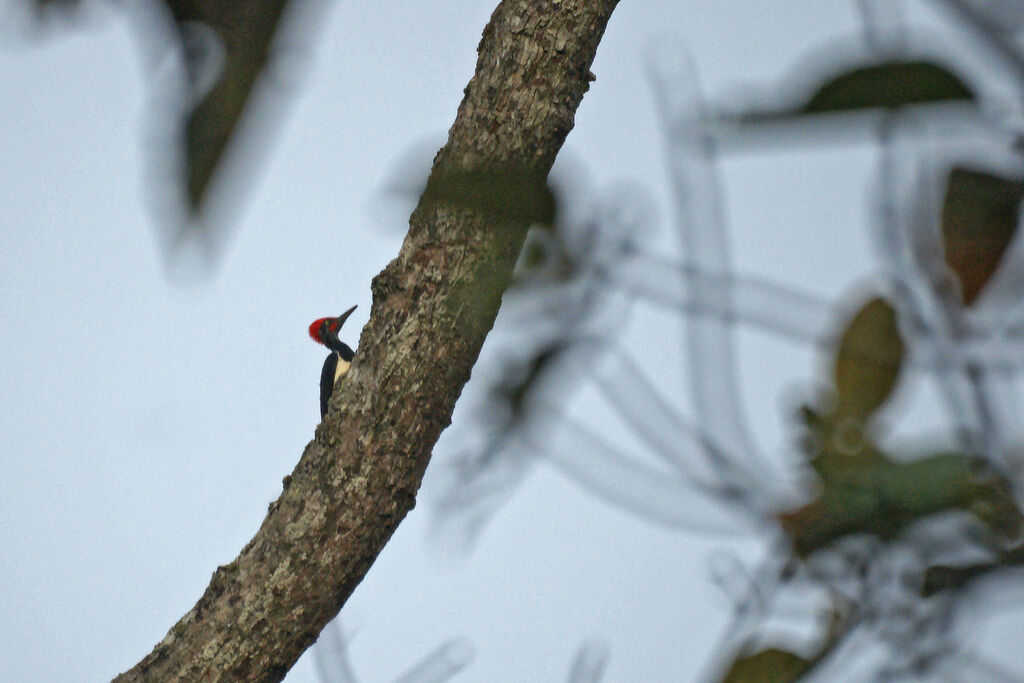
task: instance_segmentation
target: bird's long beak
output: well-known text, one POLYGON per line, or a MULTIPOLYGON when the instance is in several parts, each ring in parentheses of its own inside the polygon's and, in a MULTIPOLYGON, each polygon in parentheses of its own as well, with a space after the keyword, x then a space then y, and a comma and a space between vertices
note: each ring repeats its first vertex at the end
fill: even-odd
POLYGON ((349 316, 355 311, 358 305, 354 305, 338 317, 338 328, 339 330, 349 316))

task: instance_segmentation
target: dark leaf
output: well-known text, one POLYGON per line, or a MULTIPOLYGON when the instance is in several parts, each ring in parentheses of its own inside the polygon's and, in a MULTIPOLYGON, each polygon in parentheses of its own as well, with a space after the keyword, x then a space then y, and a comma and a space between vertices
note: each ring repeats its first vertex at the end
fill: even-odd
POLYGON ((956 76, 942 66, 922 61, 890 62, 877 65, 858 68, 841 74, 823 84, 799 111, 803 113, 814 113, 844 111, 874 108, 894 108, 932 102, 975 99, 974 93, 956 76))
POLYGON ((925 61, 894 61, 874 65, 857 67, 838 73, 822 83, 808 95, 802 92, 785 99, 781 105, 758 107, 737 116, 738 120, 747 124, 781 120, 807 115, 827 113, 846 113, 879 109, 890 109, 937 102, 974 101, 977 97, 966 84, 944 67, 925 61))
POLYGON ((889 303, 881 298, 874 298, 867 302, 851 320, 840 341, 835 363, 834 378, 837 394, 836 419, 848 418, 862 424, 882 405, 892 392, 899 374, 904 348, 898 329, 895 311, 889 303))
POLYGON ((497 169, 446 173, 442 175, 432 174, 422 197, 424 203, 442 202, 453 206, 477 210, 488 214, 496 220, 550 226, 554 225, 556 210, 556 197, 544 177, 528 169, 497 169))
POLYGON ((949 175, 941 218, 945 256, 948 265, 959 278, 964 303, 968 305, 973 303, 996 269, 1017 228, 1020 203, 1024 195, 1024 181, 1005 178, 985 172, 955 167, 949 175))
POLYGON ((738 657, 722 679, 722 683, 790 683, 798 680, 811 666, 812 662, 790 652, 776 648, 769 648, 748 656, 738 657))
POLYGON ((868 462, 854 462, 845 467, 829 469, 822 477, 821 489, 815 500, 796 510, 779 516, 779 521, 793 543, 794 553, 805 557, 847 535, 866 533, 885 539, 893 538, 911 522, 950 510, 961 510, 972 514, 994 534, 1003 538, 1014 537, 1021 531, 1022 519, 1007 485, 994 477, 979 475, 974 457, 961 453, 936 453, 908 462, 897 462, 887 457, 868 462))
MULTIPOLYGON (((184 182, 192 211, 200 210, 211 180, 219 167, 249 99, 257 79, 268 63, 271 44, 288 0, 165 0, 176 26, 188 60, 194 58, 189 49, 197 24, 213 30, 224 47, 223 63, 217 78, 189 115, 185 127, 185 150, 186 166, 184 182)), ((199 65, 189 62, 185 67, 194 86, 199 65)))

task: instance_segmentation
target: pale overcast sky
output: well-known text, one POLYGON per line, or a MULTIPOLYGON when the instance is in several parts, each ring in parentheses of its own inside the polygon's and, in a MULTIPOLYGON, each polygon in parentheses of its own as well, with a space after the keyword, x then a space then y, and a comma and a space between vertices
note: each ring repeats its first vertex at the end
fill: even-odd
MULTIPOLYGON (((54 24, 38 40, 7 27, 0 38, 0 330, 0 386, 4 386, 0 439, 0 680, 59 682, 107 680, 138 661, 196 601, 217 565, 229 562, 256 530, 317 425, 321 350, 305 336, 310 320, 360 305, 347 326, 352 344, 370 312, 370 280, 398 251, 401 230, 381 227, 381 185, 413 147, 444 138, 475 63, 475 49, 494 2, 337 2, 325 7, 313 45, 296 48, 276 87, 296 96, 284 106, 213 274, 187 284, 167 271, 145 177, 159 151, 151 131, 151 70, 130 20, 101 7, 85 22, 66 29, 54 24)), ((712 584, 710 567, 733 554, 752 568, 764 554, 763 542, 662 527, 603 502, 543 462, 484 529, 472 554, 453 558, 435 549, 428 533, 434 462, 422 496, 345 608, 353 664, 361 682, 389 681, 448 637, 472 642, 477 658, 455 681, 565 681, 576 647, 589 638, 603 639, 611 653, 605 681, 687 682, 704 672, 728 623, 730 598, 712 584)), ((656 245, 675 249, 665 158, 644 61, 650 39, 668 32, 689 45, 707 91, 782 77, 804 50, 859 28, 854 2, 625 1, 617 7, 593 67, 596 79, 581 106, 566 147, 594 195, 628 182, 650 195, 656 245)), ((839 299, 870 278, 876 268, 867 229, 875 148, 856 144, 799 151, 782 149, 728 158, 722 166, 736 262, 740 270, 839 299)), ((811 391, 822 362, 809 347, 759 332, 739 333, 741 389, 760 449, 776 457, 791 448, 790 410, 811 391)), ((620 337, 683 413, 690 411, 682 368, 680 318, 640 305, 620 337)), ((914 412, 920 429, 945 425, 926 397, 914 412)), ((293 683, 317 682, 311 656, 304 657, 286 678, 293 683)), ((994 631, 1023 633, 1019 612, 994 631)))

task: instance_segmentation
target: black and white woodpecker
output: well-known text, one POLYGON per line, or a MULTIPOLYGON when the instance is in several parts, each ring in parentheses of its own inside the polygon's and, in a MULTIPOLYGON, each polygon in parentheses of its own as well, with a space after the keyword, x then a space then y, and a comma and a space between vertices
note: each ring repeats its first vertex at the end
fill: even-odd
POLYGON ((321 375, 320 386, 320 397, 321 419, 326 415, 330 398, 332 394, 336 383, 348 370, 354 355, 354 351, 338 337, 340 329, 346 320, 358 306, 353 306, 338 317, 330 318, 321 318, 313 322, 309 328, 310 337, 315 341, 328 347, 331 351, 324 363, 321 375))

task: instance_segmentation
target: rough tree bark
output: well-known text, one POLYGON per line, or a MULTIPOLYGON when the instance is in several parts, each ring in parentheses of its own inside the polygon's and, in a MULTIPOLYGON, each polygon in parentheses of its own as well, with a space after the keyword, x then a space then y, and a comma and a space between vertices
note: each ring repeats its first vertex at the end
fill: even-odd
MULTIPOLYGON (((116 681, 279 681, 349 597, 406 513, 411 509, 434 443, 446 425, 493 321, 525 235, 525 224, 450 201, 435 192, 430 200, 421 199, 398 257, 374 279, 372 317, 361 335, 354 365, 332 400, 332 406, 255 536, 231 564, 217 568, 203 596, 147 657, 116 681)), ((569 131, 591 77, 588 71, 616 0, 504 0, 495 10, 480 41, 478 62, 446 144, 435 159, 431 180, 495 169, 544 179, 569 131)))

